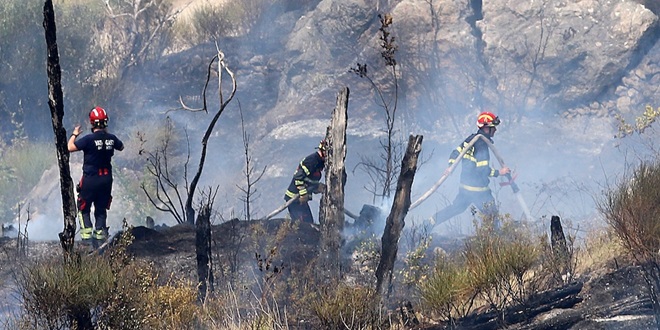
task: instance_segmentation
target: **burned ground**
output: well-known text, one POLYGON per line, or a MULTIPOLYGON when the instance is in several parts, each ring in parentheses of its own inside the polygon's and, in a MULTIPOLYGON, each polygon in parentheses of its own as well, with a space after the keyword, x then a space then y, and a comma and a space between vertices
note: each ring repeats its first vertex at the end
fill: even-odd
MULTIPOLYGON (((655 321, 648 292, 639 267, 626 260, 612 260, 604 268, 577 275, 577 281, 544 296, 546 307, 538 305, 535 313, 529 313, 530 309, 524 311, 528 316, 513 318, 517 322, 506 325, 508 329, 656 329, 655 321)), ((232 262, 238 262, 241 266, 234 269, 241 277, 250 277, 267 263, 273 268, 277 267, 284 276, 300 276, 313 265, 320 236, 317 226, 303 223, 294 223, 280 218, 267 221, 244 221, 234 220, 213 226, 213 253, 215 272, 228 273, 232 262)), ((195 226, 183 225, 153 229, 138 227, 130 228, 134 238, 128 250, 136 259, 152 263, 164 277, 173 276, 188 279, 195 282, 196 276, 195 226)), ((36 259, 61 254, 60 242, 31 242, 28 246, 28 259, 36 259)), ((500 329, 504 326, 489 320, 488 309, 481 309, 480 313, 465 321, 458 329, 500 329)), ((2 242, 3 259, 10 262, 17 259, 16 240, 5 238, 2 242)), ((445 325, 435 323, 429 318, 422 315, 417 329, 446 329, 445 325)), ((11 271, 5 266, 2 270, 5 297, 11 296, 11 271)), ((216 276, 216 287, 222 286, 227 277, 216 276)), ((444 249, 458 244, 455 240, 444 249)))
MULTIPOLYGON (((527 318, 518 318, 517 324, 509 324, 508 329, 656 329, 648 291, 639 267, 634 265, 630 260, 611 260, 604 268, 593 270, 586 274, 579 274, 575 282, 548 294, 547 308, 539 307, 538 313, 527 318)), ((256 267, 258 262, 256 254, 269 252, 263 250, 259 251, 259 239, 270 242, 278 246, 278 252, 273 264, 284 265, 284 269, 293 270, 298 273, 313 261, 320 237, 317 226, 301 223, 285 231, 280 230, 286 220, 276 219, 264 222, 256 221, 230 221, 213 227, 213 245, 216 267, 221 267, 231 253, 238 252, 241 260, 256 267), (245 238, 238 245, 237 237, 245 238)), ((132 228, 136 239, 129 250, 137 257, 153 261, 168 272, 195 275, 194 227, 187 225, 181 225, 156 231, 140 227, 132 228)), ((502 325, 484 321, 482 323, 464 324, 463 329, 496 329, 502 325)), ((441 249, 455 248, 461 244, 457 239, 446 238, 441 249)), ((427 329, 444 329, 444 325, 433 325, 427 324, 420 327, 427 329)), ((475 318, 487 319, 487 310, 475 318)))

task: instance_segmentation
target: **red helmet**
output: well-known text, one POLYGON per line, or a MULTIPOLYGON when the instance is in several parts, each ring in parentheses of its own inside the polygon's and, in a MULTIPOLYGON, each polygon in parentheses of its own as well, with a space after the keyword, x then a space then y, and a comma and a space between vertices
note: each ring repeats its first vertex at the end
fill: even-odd
POLYGON ((477 122, 477 126, 480 128, 487 127, 495 127, 500 124, 500 121, 498 117, 494 114, 486 111, 479 114, 477 122))
POLYGON ((96 127, 103 128, 107 127, 108 117, 106 111, 102 108, 97 106, 91 110, 89 115, 90 123, 93 127, 96 127))

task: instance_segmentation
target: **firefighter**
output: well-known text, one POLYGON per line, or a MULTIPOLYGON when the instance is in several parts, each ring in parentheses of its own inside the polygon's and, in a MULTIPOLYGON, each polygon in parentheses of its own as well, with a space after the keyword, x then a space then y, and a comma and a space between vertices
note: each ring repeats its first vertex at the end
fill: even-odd
POLYGON ((107 211, 110 207, 112 199, 112 187, 113 181, 111 160, 115 150, 124 150, 124 143, 114 135, 107 131, 108 119, 106 111, 102 108, 97 106, 90 111, 89 116, 92 133, 77 139, 81 132, 81 125, 76 125, 68 141, 68 148, 69 152, 83 151, 84 157, 82 170, 83 174, 77 187, 78 193, 78 201, 79 219, 81 227, 80 234, 83 241, 92 241, 93 246, 97 246, 108 238, 108 229, 106 225, 107 211), (90 215, 92 204, 94 208, 95 224, 92 224, 90 215))
POLYGON ((309 155, 300 161, 284 197, 286 202, 298 195, 298 200, 291 203, 288 208, 291 219, 313 224, 314 219, 308 203, 312 198, 312 193, 322 193, 326 185, 320 182, 325 161, 327 154, 327 142, 323 139, 317 148, 316 152, 309 155))
MULTIPOLYGON (((497 223, 498 209, 493 196, 489 187, 489 178, 496 177, 510 173, 509 167, 503 167, 498 170, 491 167, 489 148, 485 141, 479 138, 461 160, 462 167, 459 191, 452 204, 441 210, 434 215, 436 225, 444 222, 457 215, 461 214, 472 204, 483 214, 491 217, 497 223)), ((452 151, 449 158, 449 166, 458 161, 457 157, 476 135, 483 135, 491 141, 501 120, 494 114, 486 111, 479 114, 477 122, 478 131, 466 138, 462 144, 452 151)))

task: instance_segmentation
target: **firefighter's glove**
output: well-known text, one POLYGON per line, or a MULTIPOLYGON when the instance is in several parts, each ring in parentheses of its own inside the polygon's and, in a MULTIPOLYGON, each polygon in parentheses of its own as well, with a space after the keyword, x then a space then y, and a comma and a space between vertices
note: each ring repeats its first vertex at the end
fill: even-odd
POLYGON ((308 202, 310 200, 310 196, 309 194, 299 195, 299 200, 300 204, 304 204, 308 202))
POLYGON ((315 189, 313 193, 320 194, 325 192, 327 187, 326 186, 324 183, 319 183, 315 189))
POLYGON ((510 168, 509 168, 505 166, 500 169, 499 170, 499 175, 501 176, 506 175, 511 173, 511 172, 510 168))

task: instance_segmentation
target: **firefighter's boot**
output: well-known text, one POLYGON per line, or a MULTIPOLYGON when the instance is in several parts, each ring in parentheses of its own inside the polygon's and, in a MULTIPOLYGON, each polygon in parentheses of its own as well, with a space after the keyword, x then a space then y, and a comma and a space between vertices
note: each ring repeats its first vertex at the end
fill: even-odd
POLYGON ((98 248, 106 242, 108 238, 108 227, 104 227, 100 229, 95 229, 93 233, 93 244, 94 248, 98 248))
POLYGON ((93 228, 91 223, 90 214, 88 213, 84 214, 81 212, 79 213, 80 231, 80 235, 83 242, 84 243, 90 243, 92 239, 93 235, 93 228))

